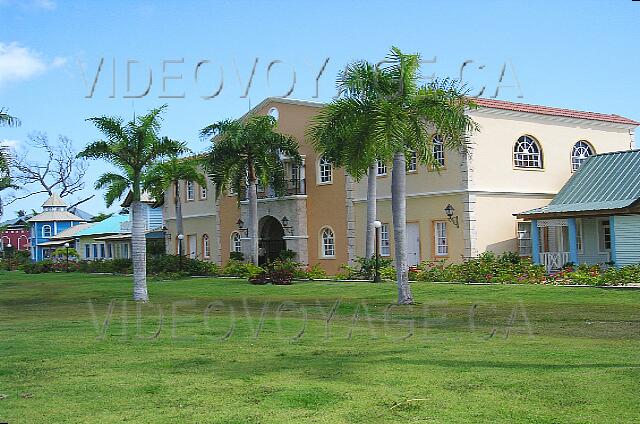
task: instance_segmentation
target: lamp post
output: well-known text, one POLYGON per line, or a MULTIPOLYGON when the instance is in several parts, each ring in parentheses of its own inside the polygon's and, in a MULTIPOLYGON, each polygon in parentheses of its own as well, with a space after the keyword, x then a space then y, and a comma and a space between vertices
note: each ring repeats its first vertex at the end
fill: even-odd
POLYGON ((69 243, 67 242, 64 244, 66 256, 66 271, 68 274, 69 270, 69 243))
POLYGON ((380 235, 380 230, 382 223, 378 220, 374 221, 375 235, 375 245, 374 249, 375 259, 375 270, 373 282, 376 283, 380 283, 381 281, 379 271, 379 257, 380 235))
POLYGON ((9 253, 8 262, 9 262, 8 267, 10 272, 12 269, 12 263, 11 258, 12 260, 11 252, 12 254, 11 248, 12 250, 12 246, 11 242, 9 242, 6 247, 9 249, 9 253))
POLYGON ((182 234, 178 234, 178 238, 179 256, 179 271, 182 271, 182 265, 183 247, 183 243, 184 235, 182 234))

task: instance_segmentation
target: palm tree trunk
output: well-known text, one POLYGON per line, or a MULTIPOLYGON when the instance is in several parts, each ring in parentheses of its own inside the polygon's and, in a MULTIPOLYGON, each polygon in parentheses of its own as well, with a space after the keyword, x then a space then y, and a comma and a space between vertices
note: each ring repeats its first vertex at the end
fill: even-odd
POLYGON ((139 199, 140 197, 134 194, 134 198, 138 198, 132 202, 132 225, 131 244, 134 288, 133 299, 136 301, 148 302, 148 297, 146 278, 146 251, 145 228, 145 217, 143 213, 143 206, 139 199))
POLYGON ((397 277, 398 295, 398 304, 413 304, 413 299, 408 279, 407 241, 406 236, 406 160, 403 152, 395 152, 393 159, 392 182, 392 209, 394 233, 395 253, 395 261, 397 277))
POLYGON ((376 176, 377 167, 375 163, 369 167, 368 174, 367 199, 367 213, 366 244, 366 257, 370 258, 374 256, 376 239, 375 241, 375 233, 374 222, 376 219, 377 209, 376 211, 377 193, 377 174, 376 176))
POLYGON ((251 241, 251 260, 254 265, 258 265, 258 225, 257 196, 257 181, 255 177, 255 170, 251 166, 249 170, 248 202, 249 209, 248 230, 251 241))
MULTIPOLYGON (((181 200, 181 196, 179 188, 179 182, 174 182, 175 186, 175 198, 174 202, 175 206, 176 222, 176 230, 177 234, 184 234, 183 229, 183 220, 181 200)), ((184 252, 182 244, 184 242, 178 237, 178 253, 181 254, 184 252)))

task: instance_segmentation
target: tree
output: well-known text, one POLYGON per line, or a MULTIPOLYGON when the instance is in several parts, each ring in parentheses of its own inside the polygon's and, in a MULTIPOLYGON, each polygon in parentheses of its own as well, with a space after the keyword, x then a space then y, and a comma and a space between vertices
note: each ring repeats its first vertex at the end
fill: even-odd
POLYGON ((394 46, 386 60, 379 66, 363 62, 348 66, 343 78, 347 81, 347 94, 322 110, 316 121, 315 129, 312 133, 314 139, 325 142, 318 143, 331 157, 340 158, 350 172, 357 177, 377 159, 384 161, 393 160, 392 181, 392 208, 394 235, 394 248, 399 304, 411 304, 413 300, 408 280, 406 229, 406 153, 415 152, 418 162, 424 165, 438 167, 433 155, 433 137, 437 134, 447 149, 465 150, 469 133, 477 129, 477 125, 465 112, 476 105, 467 96, 464 87, 452 80, 436 81, 427 85, 419 85, 419 71, 420 57, 416 54, 404 54, 394 46))
POLYGON ((411 304, 413 300, 408 280, 406 229, 406 163, 405 154, 410 151, 415 152, 418 162, 428 166, 438 166, 433 156, 433 138, 437 135, 442 141, 446 149, 465 151, 467 146, 469 134, 478 129, 477 125, 467 114, 468 109, 475 108, 475 103, 468 97, 466 89, 454 80, 435 81, 427 85, 419 85, 420 76, 419 72, 420 58, 419 54, 403 54, 398 48, 393 47, 382 70, 389 73, 394 86, 392 94, 379 99, 375 108, 374 138, 378 144, 386 146, 384 150, 393 154, 392 186, 392 209, 394 233, 395 260, 398 288, 398 303, 403 304, 411 304))
MULTIPOLYGON (((14 181, 26 191, 24 195, 19 192, 12 195, 7 205, 37 194, 43 194, 52 195, 54 191, 62 198, 74 195, 85 189, 84 179, 88 166, 86 161, 79 158, 71 140, 65 136, 59 135, 57 142, 51 142, 46 133, 33 133, 28 135, 26 145, 32 147, 19 155, 14 153, 11 166, 15 172, 14 181)), ((74 202, 68 208, 72 208, 93 198, 94 194, 74 202)))
POLYGON ((97 214, 90 220, 93 222, 100 222, 105 220, 113 216, 113 213, 107 213, 101 212, 97 214))
MULTIPOLYGON (((0 192, 9 188, 17 188, 12 182, 10 172, 10 156, 9 149, 5 146, 0 146, 0 192)), ((0 126, 6 126, 11 127, 20 126, 21 124, 19 119, 8 114, 5 109, 0 108, 0 126)), ((0 218, 3 214, 3 202, 0 197, 0 218)))
MULTIPOLYGON (((174 195, 174 204, 176 220, 176 228, 177 234, 184 234, 180 186, 180 181, 191 182, 197 183, 202 187, 206 187, 206 181, 203 174, 198 170, 199 162, 196 158, 179 158, 176 156, 171 156, 165 161, 159 161, 152 165, 146 173, 143 182, 143 189, 148 192, 156 199, 160 199, 164 198, 165 192, 172 188, 174 195)), ((179 239, 179 252, 184 252, 182 244, 184 241, 179 239)))
POLYGON ((359 61, 349 64, 339 76, 337 82, 340 98, 322 108, 316 116, 307 131, 307 135, 312 141, 316 150, 338 167, 344 167, 348 173, 358 181, 366 174, 368 179, 367 196, 366 257, 373 257, 375 249, 375 234, 374 223, 376 219, 377 183, 377 161, 388 155, 381 151, 382 146, 377 144, 373 138, 375 121, 375 106, 378 99, 391 94, 393 89, 392 81, 389 73, 381 71, 379 67, 365 61, 359 61))
POLYGON ((108 207, 121 197, 130 189, 132 193, 132 202, 131 207, 132 235, 131 239, 134 288, 132 297, 137 301, 149 301, 146 282, 146 264, 145 221, 141 200, 142 184, 144 173, 150 164, 163 157, 179 154, 187 150, 184 144, 159 135, 161 124, 161 116, 166 104, 126 123, 119 117, 102 116, 87 119, 103 134, 104 138, 89 144, 77 157, 106 160, 120 170, 120 174, 111 172, 103 174, 94 185, 96 189, 106 188, 105 199, 108 207))
POLYGON ((277 124, 272 116, 253 116, 243 120, 223 120, 201 129, 201 137, 210 137, 213 144, 205 161, 207 171, 216 188, 216 198, 222 191, 233 189, 240 201, 245 192, 249 201, 248 233, 251 240, 251 259, 254 264, 258 264, 257 184, 259 183, 264 187, 270 186, 278 196, 284 194, 286 187, 286 173, 283 160, 284 156, 297 165, 301 164, 302 159, 298 151, 299 146, 293 137, 276 132, 277 124))

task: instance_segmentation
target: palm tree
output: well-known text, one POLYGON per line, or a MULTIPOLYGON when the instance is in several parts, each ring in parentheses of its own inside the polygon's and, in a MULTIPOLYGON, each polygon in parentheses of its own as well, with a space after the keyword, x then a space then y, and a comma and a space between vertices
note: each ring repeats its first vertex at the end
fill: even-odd
MULTIPOLYGON (((398 304, 411 304, 413 300, 408 280, 406 229, 406 163, 405 154, 411 151, 415 152, 419 164, 438 167, 433 155, 433 136, 438 134, 447 149, 463 150, 466 146, 468 134, 478 128, 465 112, 474 105, 465 95, 466 91, 453 80, 436 81, 428 85, 420 85, 418 72, 420 57, 416 54, 407 55, 394 47, 381 67, 361 61, 349 66, 339 81, 339 85, 346 90, 347 94, 321 110, 309 132, 317 148, 346 167, 347 171, 357 179, 368 169, 369 179, 368 198, 373 198, 375 191, 375 182, 370 182, 375 173, 372 165, 376 159, 385 162, 393 159, 392 182, 392 207, 394 234, 394 247, 398 292, 398 304)), ((368 204, 368 242, 371 247, 372 219, 376 210, 368 204)))
MULTIPOLYGON (((203 174, 198 170, 199 162, 196 158, 179 158, 175 155, 170 157, 165 161, 159 161, 152 165, 145 174, 143 181, 143 189, 148 192, 156 199, 160 199, 164 197, 164 193, 170 189, 173 191, 177 234, 184 234, 180 187, 180 181, 191 182, 197 183, 202 187, 206 187, 206 181, 203 174)), ((179 248, 179 252, 183 252, 182 240, 178 238, 179 248)))
POLYGON ((393 86, 389 73, 366 61, 358 61, 348 65, 338 78, 337 85, 341 98, 325 106, 314 119, 307 132, 315 147, 323 156, 339 167, 343 167, 358 182, 366 172, 368 178, 367 195, 366 257, 373 257, 375 249, 375 234, 374 223, 376 219, 377 161, 387 155, 382 151, 385 146, 376 144, 373 138, 375 104, 379 98, 392 94, 393 86))
POLYGON ((0 109, 0 126, 5 126, 14 127, 22 125, 19 119, 8 114, 5 109, 1 108, 0 109))
MULTIPOLYGON (((16 188, 16 186, 12 184, 10 174, 10 157, 8 148, 4 146, 0 146, 0 191, 10 188, 16 188)), ((21 124, 19 119, 6 113, 4 109, 0 109, 0 126, 7 126, 11 127, 20 126, 21 124)), ((3 203, 1 198, 0 201, 0 218, 3 214, 3 203)))
POLYGON ((286 188, 286 173, 283 159, 288 158, 291 162, 299 165, 302 161, 298 151, 299 145, 291 136, 281 134, 275 131, 277 127, 276 120, 270 116, 253 116, 243 120, 225 120, 209 125, 201 130, 201 137, 210 137, 213 144, 206 161, 207 170, 216 188, 216 198, 222 191, 233 189, 238 196, 238 202, 242 197, 242 193, 246 192, 249 203, 248 232, 251 243, 251 259, 254 264, 258 263, 257 186, 258 182, 264 187, 270 186, 277 195, 282 195, 286 188))
POLYGON ((146 265, 145 220, 140 200, 144 173, 149 165, 162 157, 179 154, 187 150, 184 144, 159 135, 162 113, 167 105, 152 110, 146 115, 138 117, 127 123, 121 118, 105 116, 87 119, 95 125, 105 138, 89 144, 77 156, 81 158, 104 159, 120 170, 120 174, 111 172, 103 174, 95 184, 96 189, 108 188, 105 194, 106 206, 111 206, 115 200, 123 196, 130 189, 132 193, 132 235, 131 240, 134 287, 133 298, 137 301, 149 301, 146 283, 146 265))
POLYGON ((392 187, 392 208, 395 250, 395 260, 398 288, 398 303, 403 304, 411 304, 413 299, 408 281, 408 272, 406 230, 406 161, 405 154, 411 151, 416 152, 418 162, 428 166, 438 165, 433 156, 433 137, 438 134, 446 149, 464 151, 467 146, 469 134, 479 128, 466 112, 476 104, 468 97, 465 88, 453 80, 435 81, 427 85, 419 85, 419 72, 420 56, 416 54, 405 54, 393 46, 382 71, 388 72, 393 82, 394 89, 392 94, 379 99, 375 109, 374 139, 393 154, 392 187))

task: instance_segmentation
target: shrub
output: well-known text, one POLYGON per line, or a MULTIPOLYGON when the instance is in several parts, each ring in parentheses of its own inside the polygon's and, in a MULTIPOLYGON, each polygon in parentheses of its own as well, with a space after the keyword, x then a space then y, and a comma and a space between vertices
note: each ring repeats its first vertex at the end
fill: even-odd
POLYGON ((41 261, 39 262, 30 262, 21 266, 22 269, 25 273, 30 274, 48 273, 53 271, 53 261, 41 261))
MULTIPOLYGON (((349 279, 372 280, 374 279, 376 262, 374 258, 358 257, 355 262, 355 266, 344 264, 340 267, 341 271, 336 276, 337 279, 349 279)), ((381 279, 386 280, 395 280, 396 276, 396 271, 392 259, 384 257, 379 257, 379 270, 381 279)))
POLYGON ((279 259, 282 261, 294 261, 298 253, 292 250, 288 249, 286 250, 282 250, 279 254, 279 259))
POLYGON ((244 261, 244 254, 241 252, 234 251, 230 253, 230 260, 243 261, 244 261))
POLYGON ((229 276, 239 277, 244 278, 251 278, 256 276, 260 274, 263 270, 261 267, 257 266, 252 263, 248 263, 235 260, 229 260, 222 270, 222 275, 229 276))
POLYGON ((222 274, 220 267, 216 264, 209 262, 182 256, 178 255, 162 255, 156 258, 147 258, 147 273, 153 275, 159 275, 179 273, 180 274, 195 276, 217 276, 222 274))
POLYGON ((544 267, 540 265, 534 265, 529 258, 523 258, 512 252, 508 252, 501 255, 497 255, 491 252, 486 252, 475 258, 469 259, 459 264, 447 264, 443 261, 430 261, 420 264, 419 269, 416 273, 416 279, 420 281, 438 282, 451 281, 470 283, 540 283, 545 281, 544 267))
POLYGON ((308 278, 312 280, 325 278, 327 277, 327 273, 326 272, 318 263, 314 265, 306 268, 305 272, 306 278, 308 278))

